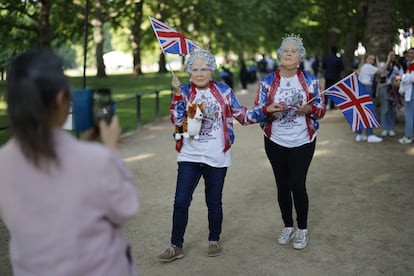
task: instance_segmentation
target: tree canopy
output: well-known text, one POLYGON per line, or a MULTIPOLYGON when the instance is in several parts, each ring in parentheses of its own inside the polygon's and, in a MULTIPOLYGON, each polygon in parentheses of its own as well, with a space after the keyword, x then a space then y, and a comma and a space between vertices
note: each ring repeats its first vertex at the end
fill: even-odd
POLYGON ((171 26, 191 39, 209 47, 215 53, 232 53, 241 58, 249 58, 258 53, 274 53, 285 33, 299 33, 303 37, 308 53, 322 55, 333 45, 337 46, 348 60, 352 59, 357 42, 361 41, 370 51, 385 56, 398 38, 397 29, 404 29, 409 32, 414 15, 411 11, 411 2, 407 0, 281 0, 162 0, 156 1, 134 0, 76 0, 72 1, 58 0, 26 0, 14 1, 0 0, 0 45, 2 52, 0 67, 4 69, 11 57, 25 50, 36 47, 52 47, 67 59, 67 66, 80 65, 85 29, 85 10, 89 11, 87 42, 89 56, 88 66, 98 66, 98 75, 105 76, 102 54, 113 49, 121 49, 130 52, 134 58, 134 73, 141 74, 142 57, 164 59, 147 17, 153 16, 171 26))

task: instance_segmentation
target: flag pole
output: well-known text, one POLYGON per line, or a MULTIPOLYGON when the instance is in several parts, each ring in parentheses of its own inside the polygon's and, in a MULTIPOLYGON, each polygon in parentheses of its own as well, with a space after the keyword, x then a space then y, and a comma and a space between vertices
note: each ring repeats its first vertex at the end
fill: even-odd
POLYGON ((163 54, 167 65, 169 69, 169 70, 174 78, 176 77, 176 76, 171 66, 167 61, 167 56, 160 43, 159 42, 160 48, 163 54))
POLYGON ((171 66, 167 61, 166 55, 164 51, 163 52, 164 56, 167 64, 173 77, 176 78, 176 76, 171 66))

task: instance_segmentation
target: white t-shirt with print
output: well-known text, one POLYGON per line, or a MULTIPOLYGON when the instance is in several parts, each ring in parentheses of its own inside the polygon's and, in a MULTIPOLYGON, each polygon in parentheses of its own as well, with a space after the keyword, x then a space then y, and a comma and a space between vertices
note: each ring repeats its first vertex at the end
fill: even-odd
POLYGON ((289 108, 276 117, 272 124, 272 130, 270 139, 274 142, 282 146, 290 148, 297 147, 307 143, 309 143, 309 135, 305 115, 301 115, 297 113, 296 108, 306 104, 306 94, 299 82, 298 77, 294 76, 288 83, 285 78, 282 78, 274 99, 274 103, 285 103, 289 108))
POLYGON ((198 103, 205 102, 205 107, 200 134, 200 139, 196 140, 191 137, 187 139, 184 139, 183 146, 177 157, 178 162, 182 161, 204 163, 214 167, 229 167, 231 164, 231 155, 230 150, 224 152, 223 150, 225 146, 224 132, 221 107, 209 89, 196 89, 196 96, 193 103, 198 103))
POLYGON ((358 77, 359 81, 364 85, 371 86, 373 85, 373 81, 375 73, 377 72, 378 68, 373 65, 369 63, 366 63, 361 66, 358 77))

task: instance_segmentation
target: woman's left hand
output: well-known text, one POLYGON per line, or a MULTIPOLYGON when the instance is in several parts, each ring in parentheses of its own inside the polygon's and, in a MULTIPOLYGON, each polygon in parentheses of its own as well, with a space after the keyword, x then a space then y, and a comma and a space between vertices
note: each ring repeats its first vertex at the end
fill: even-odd
POLYGON ((312 113, 312 109, 311 105, 305 104, 307 105, 302 106, 297 108, 297 112, 300 114, 303 114, 304 115, 312 113))
POLYGON ((286 107, 283 105, 278 103, 274 103, 272 104, 271 104, 266 107, 266 111, 269 116, 275 116, 279 113, 283 111, 286 107))

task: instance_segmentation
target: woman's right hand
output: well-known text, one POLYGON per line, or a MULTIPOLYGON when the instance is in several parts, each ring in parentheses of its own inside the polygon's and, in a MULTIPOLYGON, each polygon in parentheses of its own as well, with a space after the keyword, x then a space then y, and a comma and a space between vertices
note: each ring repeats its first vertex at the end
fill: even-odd
POLYGON ((121 133, 121 129, 119 123, 118 116, 114 115, 109 125, 107 124, 105 120, 101 120, 99 123, 100 134, 101 138, 103 144, 112 149, 117 149, 121 133))
POLYGON ((179 79, 175 76, 172 79, 171 84, 174 92, 177 96, 181 95, 181 84, 179 79))

